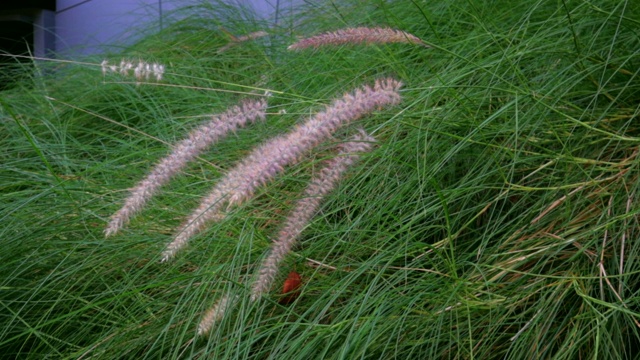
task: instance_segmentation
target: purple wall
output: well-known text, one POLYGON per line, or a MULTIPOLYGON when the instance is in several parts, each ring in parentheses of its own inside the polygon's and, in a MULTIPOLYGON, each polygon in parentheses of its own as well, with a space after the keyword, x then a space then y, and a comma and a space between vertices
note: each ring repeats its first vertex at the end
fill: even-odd
POLYGON ((127 30, 133 26, 159 20, 158 0, 58 0, 56 11, 56 50, 61 53, 73 52, 87 54, 98 52, 104 49, 109 50, 116 50, 119 45, 135 39, 137 35, 127 30))
MULTIPOLYGON (((135 29, 154 30, 153 22, 157 23, 159 30, 163 19, 166 23, 166 14, 177 8, 181 4, 189 3, 183 0, 58 0, 55 15, 56 39, 55 46, 56 52, 67 55, 100 53, 105 50, 114 51, 144 35, 135 29)), ((277 7, 282 11, 302 2, 302 0, 228 0, 228 4, 236 4, 244 8, 251 9, 260 17, 273 21, 277 7)))

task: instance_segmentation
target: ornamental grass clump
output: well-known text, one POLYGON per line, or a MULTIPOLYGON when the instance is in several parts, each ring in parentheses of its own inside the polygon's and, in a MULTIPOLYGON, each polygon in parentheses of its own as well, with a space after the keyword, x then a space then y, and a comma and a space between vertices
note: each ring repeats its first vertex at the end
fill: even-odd
POLYGON ((223 219, 225 211, 230 207, 238 205, 252 197, 257 187, 270 181, 287 166, 298 162, 304 153, 326 140, 339 128, 375 110, 385 106, 397 104, 400 100, 399 89, 403 84, 393 78, 377 79, 373 87, 365 86, 336 100, 323 111, 314 116, 288 133, 277 137, 258 147, 227 174, 201 202, 197 209, 188 217, 172 241, 163 252, 162 261, 168 261, 211 221, 223 219))
POLYGON ((38 58, 3 53, 0 74, 0 197, 0 307, 0 354, 5 358, 148 359, 268 359, 307 360, 327 358, 408 359, 596 359, 603 360, 636 359, 640 345, 640 125, 640 2, 628 1, 482 1, 310 1, 295 11, 278 13, 277 25, 267 30, 266 19, 253 19, 216 0, 210 0, 173 15, 164 12, 160 32, 156 20, 122 53, 108 55, 104 76, 100 70, 102 57, 38 58), (347 92, 386 75, 403 81, 402 104, 346 125, 313 150, 305 152, 296 168, 286 168, 269 186, 256 189, 256 197, 228 213, 224 224, 214 224, 180 260, 159 264, 161 252, 200 199, 258 144, 286 133, 347 92), (175 139, 173 146, 189 134, 180 117, 208 113, 212 103, 234 104, 238 92, 256 100, 266 90, 270 91, 267 125, 251 125, 199 155, 157 192, 128 227, 103 242, 104 229, 130 192, 172 149, 156 139, 175 139), (336 156, 332 148, 347 141, 360 125, 382 144, 347 171, 335 189, 328 194, 277 267, 274 284, 256 301, 251 301, 254 282, 311 179, 319 175, 325 161, 336 156), (433 48, 410 43, 334 45, 294 52, 285 49, 296 41, 288 33, 314 35, 342 27, 381 26, 387 25, 416 35, 433 48), (139 58, 168 67, 161 84, 153 74, 137 88, 134 71, 139 58), (270 36, 238 44, 218 32, 222 25, 241 35, 264 28, 270 36), (125 75, 120 68, 121 58, 132 64, 125 75), (217 50, 229 43, 236 44, 223 53, 217 50), (200 160, 205 156, 224 171, 200 160), (290 114, 279 119, 276 113, 282 109, 290 114))
POLYGON ((188 137, 175 145, 172 152, 154 167, 146 178, 141 181, 132 189, 123 206, 111 218, 105 230, 105 236, 115 235, 123 226, 127 224, 132 216, 141 210, 149 199, 157 192, 160 187, 166 183, 192 160, 217 141, 225 137, 228 133, 257 120, 264 120, 267 103, 265 99, 243 101, 241 105, 232 107, 224 113, 213 116, 211 120, 193 130, 188 137))

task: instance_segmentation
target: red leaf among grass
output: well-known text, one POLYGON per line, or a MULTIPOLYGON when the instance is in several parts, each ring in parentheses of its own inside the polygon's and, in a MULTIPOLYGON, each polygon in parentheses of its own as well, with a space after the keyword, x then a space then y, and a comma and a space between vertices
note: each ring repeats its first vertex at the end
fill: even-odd
POLYGON ((299 274, 295 271, 291 271, 288 276, 284 283, 282 294, 286 295, 280 299, 278 303, 285 305, 289 304, 295 300, 300 294, 299 290, 301 283, 301 278, 299 274))

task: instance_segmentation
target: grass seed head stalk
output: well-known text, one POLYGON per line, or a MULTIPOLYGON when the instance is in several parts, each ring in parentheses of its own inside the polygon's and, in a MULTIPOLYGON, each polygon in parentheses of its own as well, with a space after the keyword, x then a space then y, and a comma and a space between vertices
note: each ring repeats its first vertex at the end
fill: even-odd
POLYGON ((101 65, 103 75, 110 73, 119 73, 124 76, 129 76, 129 71, 133 69, 133 74, 138 82, 139 83, 142 79, 149 80, 150 76, 154 76, 157 81, 161 81, 165 71, 165 66, 161 64, 155 63, 152 64, 140 61, 135 65, 133 62, 122 59, 118 67, 117 65, 110 65, 108 60, 102 60, 101 65))
POLYGON ((267 36, 270 34, 265 31, 255 31, 257 32, 253 32, 246 35, 236 37, 231 34, 227 32, 230 37, 231 35, 231 42, 230 42, 226 45, 222 47, 218 50, 218 53, 222 53, 228 49, 232 46, 242 42, 248 41, 267 36))
POLYGON ((409 33, 399 30, 383 27, 374 27, 372 28, 364 27, 351 28, 341 29, 334 32, 328 32, 300 40, 288 47, 288 50, 299 50, 309 48, 318 48, 322 46, 331 45, 360 44, 387 43, 409 43, 425 45, 421 39, 409 33))
POLYGON ((251 300, 256 302, 264 293, 268 292, 277 274, 279 265, 292 248, 303 230, 315 214, 323 198, 334 189, 346 171, 359 158, 359 154, 370 151, 375 139, 361 130, 359 134, 354 135, 350 141, 339 146, 339 150, 336 157, 326 162, 324 166, 316 177, 312 179, 303 196, 297 203, 294 209, 289 215, 284 225, 279 232, 278 238, 274 243, 270 252, 263 262, 259 270, 259 275, 252 288, 251 300))
POLYGON ((187 219, 173 240, 163 252, 162 262, 167 261, 175 256, 177 252, 187 244, 188 240, 203 229, 209 221, 223 219, 223 205, 234 206, 240 204, 253 196, 255 189, 259 186, 267 183, 283 170, 285 166, 298 162, 303 154, 331 136, 339 127, 347 124, 379 108, 400 103, 399 87, 403 84, 393 78, 377 79, 373 87, 365 86, 336 100, 324 110, 286 134, 277 137, 258 147, 227 174, 201 202, 199 206, 187 219))
POLYGON ((225 295, 221 298, 220 298, 216 304, 206 312, 198 326, 197 332, 198 336, 206 335, 212 328, 216 323, 223 319, 225 311, 232 307, 236 300, 236 296, 225 295))
POLYGON ((240 106, 234 106, 224 113, 215 116, 208 122, 200 126, 191 132, 188 137, 175 145, 172 152, 155 166, 146 178, 139 182, 131 191, 122 208, 113 215, 105 231, 107 237, 116 233, 127 223, 133 215, 142 209, 145 204, 158 190, 164 184, 180 171, 185 165, 214 143, 222 138, 231 131, 244 126, 248 123, 253 122, 257 119, 264 120, 267 104, 265 99, 244 101, 240 106))

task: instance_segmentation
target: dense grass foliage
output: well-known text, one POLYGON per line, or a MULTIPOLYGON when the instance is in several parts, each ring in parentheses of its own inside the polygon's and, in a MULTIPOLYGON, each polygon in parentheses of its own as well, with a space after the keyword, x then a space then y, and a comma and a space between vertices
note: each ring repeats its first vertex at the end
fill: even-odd
MULTIPOLYGON (((633 359, 640 347, 640 230, 638 222, 640 189, 640 3, 633 1, 592 0, 534 1, 438 1, 400 0, 308 4, 296 14, 281 15, 280 27, 271 28, 229 8, 200 5, 193 14, 119 54, 106 56, 112 64, 123 58, 162 63, 166 68, 163 81, 145 81, 100 70, 102 59, 36 61, 20 85, 0 93, 0 354, 7 358, 68 358, 141 359, 145 358, 286 359, 334 358, 355 359, 633 359), (376 148, 364 157, 326 200, 281 271, 281 282, 292 269, 302 274, 302 293, 291 305, 278 304, 280 287, 258 302, 250 302, 250 281, 286 215, 321 162, 331 155, 328 142, 259 191, 253 200, 229 212, 227 219, 200 233, 174 261, 160 264, 161 253, 182 221, 220 177, 255 146, 303 121, 335 98, 384 76, 404 82, 401 105, 384 109, 356 122, 377 138, 376 148), (266 90, 271 92, 267 119, 221 141, 163 189, 121 233, 105 240, 103 230, 127 193, 174 144, 210 115, 266 90), (386 26, 415 35, 431 47, 404 43, 326 47, 293 52, 286 49, 296 38, 356 26, 386 26), (229 290, 240 295, 239 304, 205 337, 195 336, 202 314, 229 290), (236 36, 264 30, 270 35, 221 49, 236 36)), ((334 141, 345 141, 344 131, 334 141)))

